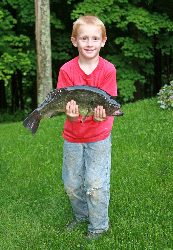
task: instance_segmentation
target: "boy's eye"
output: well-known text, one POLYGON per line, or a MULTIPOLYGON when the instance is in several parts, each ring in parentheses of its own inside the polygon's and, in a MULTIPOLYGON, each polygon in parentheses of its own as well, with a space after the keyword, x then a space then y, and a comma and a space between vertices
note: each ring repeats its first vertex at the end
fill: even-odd
POLYGON ((99 37, 93 37, 93 41, 94 39, 95 41, 99 40, 99 37))

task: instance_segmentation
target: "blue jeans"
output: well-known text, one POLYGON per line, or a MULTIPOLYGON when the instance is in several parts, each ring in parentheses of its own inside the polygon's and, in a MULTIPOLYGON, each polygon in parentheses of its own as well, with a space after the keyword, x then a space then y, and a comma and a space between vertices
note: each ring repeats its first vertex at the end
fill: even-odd
POLYGON ((88 231, 93 232, 99 233, 100 232, 107 231, 109 226, 109 221, 108 212, 110 193, 110 178, 111 156, 111 136, 110 136, 104 140, 92 143, 71 143, 64 140, 63 168, 62 175, 64 183, 64 186, 70 200, 73 210, 75 216, 77 220, 89 220, 88 231))

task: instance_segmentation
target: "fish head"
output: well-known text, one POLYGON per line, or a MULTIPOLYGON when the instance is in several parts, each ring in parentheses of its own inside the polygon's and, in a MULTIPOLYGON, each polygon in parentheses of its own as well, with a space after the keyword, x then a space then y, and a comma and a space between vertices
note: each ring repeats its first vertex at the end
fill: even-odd
POLYGON ((109 111, 110 115, 115 116, 119 116, 123 115, 123 112, 120 110, 121 106, 115 99, 115 97, 111 97, 109 101, 109 111))
POLYGON ((120 109, 121 105, 115 100, 115 97, 111 97, 109 101, 109 105, 116 111, 116 110, 120 109))

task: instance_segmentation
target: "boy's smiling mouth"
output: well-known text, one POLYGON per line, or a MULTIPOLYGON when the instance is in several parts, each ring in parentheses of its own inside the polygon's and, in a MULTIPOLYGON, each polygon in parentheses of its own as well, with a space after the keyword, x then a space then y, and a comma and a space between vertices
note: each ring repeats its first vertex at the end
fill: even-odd
POLYGON ((86 52, 93 52, 95 50, 93 49, 85 49, 86 52))

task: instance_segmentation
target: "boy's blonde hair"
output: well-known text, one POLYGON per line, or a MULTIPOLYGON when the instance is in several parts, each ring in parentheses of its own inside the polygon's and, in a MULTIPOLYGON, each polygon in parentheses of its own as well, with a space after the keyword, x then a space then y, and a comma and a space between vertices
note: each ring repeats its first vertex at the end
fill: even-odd
POLYGON ((85 24, 91 24, 96 25, 100 27, 102 32, 102 37, 103 39, 106 38, 106 29, 104 24, 98 17, 89 15, 85 15, 87 16, 80 16, 73 24, 72 35, 70 36, 76 38, 77 36, 78 30, 80 26, 80 25, 85 24))

